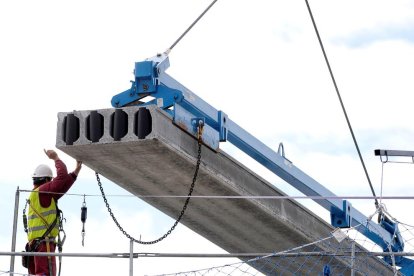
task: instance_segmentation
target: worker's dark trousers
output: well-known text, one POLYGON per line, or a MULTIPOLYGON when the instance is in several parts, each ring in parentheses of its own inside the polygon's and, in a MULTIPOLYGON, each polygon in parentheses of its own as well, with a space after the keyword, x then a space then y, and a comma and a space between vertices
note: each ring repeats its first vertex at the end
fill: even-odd
MULTIPOLYGON (((34 258, 30 258, 29 263, 29 274, 36 275, 49 276, 49 270, 48 257, 44 256, 34 256, 34 258)), ((47 252, 46 242, 41 242, 36 251, 37 252, 47 252)), ((51 256, 51 258, 53 274, 51 275, 55 276, 56 274, 56 264, 55 257, 51 256)), ((55 252, 55 244, 52 242, 50 242, 50 252, 55 252)))

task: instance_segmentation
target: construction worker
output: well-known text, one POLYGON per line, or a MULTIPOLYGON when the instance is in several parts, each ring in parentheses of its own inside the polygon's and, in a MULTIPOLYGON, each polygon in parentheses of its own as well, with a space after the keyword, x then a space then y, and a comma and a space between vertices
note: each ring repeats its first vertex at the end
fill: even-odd
MULTIPOLYGON (((56 239, 59 233, 59 212, 57 206, 57 201, 68 191, 75 181, 81 169, 82 165, 82 161, 77 161, 76 168, 72 173, 68 173, 66 166, 54 150, 43 150, 49 159, 54 160, 56 171, 56 176, 54 179, 52 171, 47 165, 41 164, 35 170, 33 176, 33 190, 30 194, 28 202, 29 207, 28 218, 28 227, 27 231, 28 237, 28 251, 37 252, 54 252, 56 245, 56 239)), ((54 256, 35 256, 29 259, 28 268, 30 274, 37 275, 56 276, 56 261, 54 256)))

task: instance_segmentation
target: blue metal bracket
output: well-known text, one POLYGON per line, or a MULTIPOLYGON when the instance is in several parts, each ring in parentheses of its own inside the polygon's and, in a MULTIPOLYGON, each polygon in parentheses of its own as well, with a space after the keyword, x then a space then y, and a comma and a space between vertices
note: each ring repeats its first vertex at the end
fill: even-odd
MULTIPOLYGON (((217 110, 180 83, 164 72, 169 66, 169 60, 167 54, 161 54, 141 62, 135 63, 134 80, 130 89, 116 95, 111 99, 112 106, 119 107, 133 105, 145 105, 154 104, 169 113, 173 123, 197 139, 197 122, 201 120, 204 122, 202 139, 203 143, 212 149, 218 151, 220 142, 228 141, 307 196, 319 196, 321 199, 313 199, 331 213, 331 224, 336 227, 344 228, 353 227, 386 251, 402 252, 405 247, 397 224, 384 217, 380 224, 376 224, 352 206, 348 201, 339 199, 329 190, 296 167, 285 156, 282 144, 277 153, 234 122, 222 111, 217 110), (144 102, 145 97, 153 97, 150 101, 144 102)), ((412 260, 405 258, 396 258, 396 263, 409 267, 414 267, 412 260)), ((385 258, 386 262, 390 260, 385 258)))
POLYGON ((330 266, 329 265, 325 265, 323 269, 323 276, 330 276, 331 274, 330 266))
POLYGON ((228 118, 226 114, 222 111, 218 111, 218 118, 219 140, 220 142, 224 142, 227 141, 227 122, 228 118))
POLYGON ((347 228, 351 227, 351 205, 348 201, 344 200, 343 201, 343 208, 339 209, 333 206, 332 207, 330 211, 331 213, 331 225, 335 227, 342 228, 347 228))
POLYGON ((396 242, 396 246, 398 246, 396 249, 396 251, 402 251, 404 247, 404 242, 402 238, 401 234, 398 227, 398 223, 392 221, 385 216, 384 216, 381 218, 380 225, 390 233, 392 234, 393 238, 396 242))
POLYGON ((179 104, 176 104, 174 107, 173 123, 188 133, 197 138, 198 133, 198 129, 199 121, 202 121, 203 125, 203 134, 201 138, 203 143, 212 149, 217 151, 219 147, 219 140, 218 133, 216 130, 206 123, 205 117, 196 117, 193 113, 189 112, 179 104))
POLYGON ((164 54, 160 54, 145 61, 135 63, 134 74, 135 78, 132 82, 131 88, 114 96, 111 101, 112 107, 120 107, 130 105, 143 105, 154 104, 163 109, 169 109, 176 101, 180 101, 182 98, 182 91, 172 89, 160 83, 159 78, 162 74, 169 66, 169 58, 164 54), (157 101, 142 102, 140 100, 148 96, 152 96, 152 94, 156 94, 157 101))
POLYGON ((398 271, 404 275, 410 276, 414 275, 414 264, 413 260, 408 258, 399 256, 400 261, 398 265, 401 267, 400 271, 398 271))

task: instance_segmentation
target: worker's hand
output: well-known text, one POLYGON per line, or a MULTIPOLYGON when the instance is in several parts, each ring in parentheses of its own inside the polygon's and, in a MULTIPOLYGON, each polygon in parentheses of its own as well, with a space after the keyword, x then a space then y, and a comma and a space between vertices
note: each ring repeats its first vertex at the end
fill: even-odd
POLYGON ((78 160, 77 159, 76 167, 73 173, 76 173, 74 174, 78 175, 82 167, 82 161, 78 160))
POLYGON ((54 150, 48 150, 44 149, 45 154, 49 157, 47 158, 49 158, 55 161, 58 160, 59 160, 59 158, 57 154, 54 150))

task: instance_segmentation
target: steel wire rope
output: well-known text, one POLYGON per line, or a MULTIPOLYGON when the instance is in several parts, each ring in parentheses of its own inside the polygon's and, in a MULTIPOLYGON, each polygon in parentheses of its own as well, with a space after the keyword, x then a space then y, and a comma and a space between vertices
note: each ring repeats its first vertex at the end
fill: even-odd
POLYGON ((382 163, 381 170, 381 181, 380 185, 381 183, 380 188, 380 199, 379 203, 380 205, 382 204, 383 190, 384 174, 384 162, 380 162, 382 163))
POLYGON ((372 184, 361 153, 355 136, 349 119, 341 96, 332 70, 325 50, 324 46, 317 27, 314 17, 309 4, 307 0, 305 0, 310 17, 316 34, 322 51, 323 55, 331 77, 334 86, 344 114, 349 129, 360 160, 362 165, 373 196, 375 196, 375 204, 377 208, 380 207, 372 184))
POLYGON ((202 135, 203 129, 203 125, 200 121, 198 128, 197 134, 198 150, 197 160, 195 170, 190 188, 185 202, 179 216, 169 230, 162 236, 157 239, 150 241, 142 241, 136 239, 126 232, 115 217, 110 207, 104 192, 99 176, 98 172, 95 172, 96 177, 104 202, 111 217, 121 232, 129 239, 134 242, 139 244, 148 245, 157 243, 161 241, 171 234, 182 218, 188 206, 197 178, 199 169, 201 162, 202 135))
POLYGON ((164 53, 168 55, 171 51, 181 40, 198 22, 210 9, 218 0, 215 0, 210 3, 210 4, 196 19, 180 36, 164 53))

